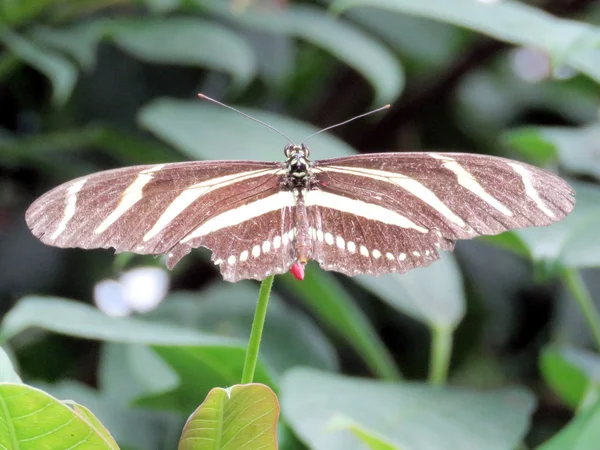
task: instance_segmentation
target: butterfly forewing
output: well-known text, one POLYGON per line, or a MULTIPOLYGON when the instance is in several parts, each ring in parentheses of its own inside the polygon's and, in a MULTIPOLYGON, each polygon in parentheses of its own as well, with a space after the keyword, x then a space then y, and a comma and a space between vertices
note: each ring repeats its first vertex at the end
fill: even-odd
POLYGON ((242 214, 252 209, 243 206, 275 195, 280 191, 282 166, 278 163, 219 161, 180 163, 151 166, 139 166, 102 172, 65 183, 39 198, 28 210, 26 219, 33 233, 45 243, 61 247, 102 248, 114 247, 118 252, 128 251, 144 254, 169 253, 170 268, 193 246, 209 244, 216 254, 224 253, 232 244, 235 234, 220 241, 208 238, 210 233, 201 234, 192 239, 185 239, 202 224, 216 217, 212 231, 216 232, 249 220, 242 214), (230 214, 241 209, 240 215, 230 214), (229 216, 223 217, 229 211, 229 216))
POLYGON ((404 153, 400 154, 373 154, 317 161, 313 169, 316 190, 306 194, 313 225, 316 230, 315 257, 323 267, 348 273, 372 273, 403 272, 413 267, 428 265, 437 258, 437 249, 451 250, 456 239, 470 238, 483 234, 495 234, 514 228, 547 225, 564 217, 574 206, 573 192, 569 185, 557 176, 529 165, 497 157, 449 153, 404 153), (319 239, 319 229, 332 233, 329 246, 325 238, 319 239))

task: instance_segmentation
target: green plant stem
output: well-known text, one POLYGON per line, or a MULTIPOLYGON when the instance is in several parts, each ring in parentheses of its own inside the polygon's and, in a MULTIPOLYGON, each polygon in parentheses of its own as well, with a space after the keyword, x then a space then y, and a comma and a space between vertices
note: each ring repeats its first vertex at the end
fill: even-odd
POLYGON ((246 355, 242 377, 241 384, 245 384, 252 383, 258 359, 260 346, 266 315, 269 298, 274 279, 274 276, 270 276, 262 281, 256 308, 249 340, 246 355))
POLYGON ((562 272, 562 278, 566 287, 578 304, 592 334, 598 349, 600 349, 600 316, 578 270, 569 268, 565 268, 562 272))
POLYGON ((432 334, 432 341, 429 372, 429 384, 436 386, 443 386, 446 382, 448 374, 450 359, 452 351, 453 339, 453 328, 437 327, 433 326, 431 330, 432 334))

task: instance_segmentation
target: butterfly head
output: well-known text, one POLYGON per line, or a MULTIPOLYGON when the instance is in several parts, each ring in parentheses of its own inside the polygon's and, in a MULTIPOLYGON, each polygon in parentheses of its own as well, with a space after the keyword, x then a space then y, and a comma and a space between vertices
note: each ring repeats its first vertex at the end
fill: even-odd
POLYGON ((287 159, 286 164, 289 175, 295 180, 305 180, 310 174, 310 163, 309 159, 310 151, 304 144, 298 145, 290 145, 285 146, 285 154, 287 159))

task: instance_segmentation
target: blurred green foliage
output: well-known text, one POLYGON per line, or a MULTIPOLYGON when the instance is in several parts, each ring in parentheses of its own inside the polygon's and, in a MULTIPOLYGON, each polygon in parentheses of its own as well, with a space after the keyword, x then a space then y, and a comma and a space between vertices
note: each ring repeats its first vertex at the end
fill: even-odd
POLYGON ((389 102, 392 109, 310 141, 315 159, 369 151, 456 150, 509 156, 543 166, 564 176, 577 190, 577 207, 567 219, 548 228, 520 230, 457 245, 457 250, 432 266, 399 276, 345 278, 310 265, 303 283, 287 275, 275 279, 255 381, 269 385, 282 402, 277 436, 282 450, 321 449, 594 449, 600 438, 600 282, 600 187, 598 101, 600 74, 600 9, 593 1, 359 0, 0 0, 0 346, 0 422, 12 423, 8 431, 0 426, 0 447, 10 449, 33 430, 16 419, 31 413, 47 448, 63 449, 71 446, 55 430, 66 423, 73 442, 86 436, 101 449, 164 450, 176 448, 187 418, 214 388, 239 384, 258 288, 254 283, 224 284, 203 250, 192 252, 171 274, 171 292, 156 310, 125 318, 110 317, 92 306, 95 284, 137 266, 162 265, 162 260, 136 256, 115 258, 110 252, 49 249, 34 239, 23 221, 26 206, 47 189, 80 175, 119 166, 196 159, 281 160, 284 138, 234 113, 195 98, 198 91, 217 97, 280 129, 296 141, 323 127, 389 102))

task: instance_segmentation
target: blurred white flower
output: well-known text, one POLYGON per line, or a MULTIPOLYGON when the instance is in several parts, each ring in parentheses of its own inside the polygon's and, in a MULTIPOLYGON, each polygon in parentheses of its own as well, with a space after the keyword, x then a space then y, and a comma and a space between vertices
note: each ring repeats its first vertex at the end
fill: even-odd
POLYGON ((94 288, 94 301, 99 310, 110 316, 117 317, 121 317, 128 316, 132 311, 130 306, 126 302, 123 297, 121 284, 117 281, 109 279, 105 279, 97 283, 94 288))
POLYGON ((109 279, 98 282, 94 289, 94 300, 98 308, 107 315, 118 317, 126 316, 134 312, 148 312, 156 308, 166 295, 169 288, 169 277, 164 270, 154 267, 142 267, 128 271, 121 276, 118 281, 109 279))
POLYGON ((139 312, 147 312, 155 309, 167 294, 169 286, 169 277, 165 271, 156 267, 142 267, 127 272, 120 277, 120 281, 124 298, 134 311, 139 312))
POLYGON ((511 60, 511 66, 516 75, 525 80, 534 83, 539 82, 551 76, 552 72, 552 69, 550 57, 546 52, 536 49, 522 47, 512 51, 511 60))

